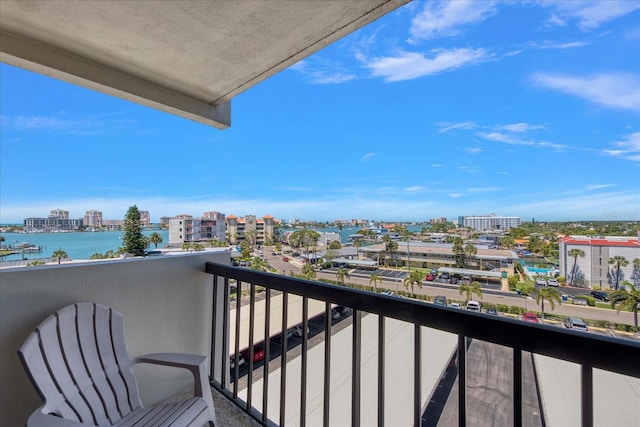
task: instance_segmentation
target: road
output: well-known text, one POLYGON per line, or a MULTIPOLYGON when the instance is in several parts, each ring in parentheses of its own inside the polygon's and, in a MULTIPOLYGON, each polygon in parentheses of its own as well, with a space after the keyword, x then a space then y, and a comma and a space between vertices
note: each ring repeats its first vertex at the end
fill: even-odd
MULTIPOLYGON (((618 314, 615 310, 569 304, 555 304, 555 308, 551 309, 549 302, 545 300, 545 313, 595 320, 604 320, 614 323, 633 325, 633 313, 622 311, 618 314)), ((513 293, 484 288, 481 301, 496 304, 503 304, 521 307, 535 311, 540 311, 541 307, 533 298, 520 296, 513 293)), ((435 282, 424 282, 422 287, 414 287, 414 292, 418 295, 428 295, 433 297, 437 295, 444 295, 447 299, 464 300, 463 296, 458 292, 459 286, 435 282)), ((280 272, 287 275, 291 272, 299 273, 301 265, 300 261, 293 259, 289 262, 282 262, 282 256, 273 256, 270 249, 265 248, 265 259, 280 272)), ((383 277, 382 282, 376 286, 380 289, 387 289, 395 292, 400 291, 405 291, 401 278, 392 278, 383 277)), ((359 270, 350 270, 350 277, 348 281, 356 284, 370 286, 369 275, 359 270)), ((558 292, 570 295, 587 292, 587 290, 579 288, 560 287, 558 292)), ((336 280, 335 270, 331 269, 327 271, 318 271, 318 278, 336 280)))

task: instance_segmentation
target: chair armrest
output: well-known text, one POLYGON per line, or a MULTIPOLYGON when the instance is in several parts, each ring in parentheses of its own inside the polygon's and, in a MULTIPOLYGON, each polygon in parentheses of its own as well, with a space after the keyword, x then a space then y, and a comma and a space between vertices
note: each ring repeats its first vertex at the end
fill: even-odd
POLYGON ((26 423, 26 427, 71 427, 94 426, 93 422, 89 424, 66 419, 53 415, 43 413, 45 405, 43 404, 35 411, 30 415, 26 423))
POLYGON ((194 395, 197 397, 204 397, 208 402, 212 402, 211 391, 209 385, 208 376, 206 372, 206 362, 207 358, 204 356, 191 354, 177 353, 154 353, 146 355, 140 356, 133 359, 133 364, 142 363, 146 363, 188 369, 192 374, 194 378, 194 395))

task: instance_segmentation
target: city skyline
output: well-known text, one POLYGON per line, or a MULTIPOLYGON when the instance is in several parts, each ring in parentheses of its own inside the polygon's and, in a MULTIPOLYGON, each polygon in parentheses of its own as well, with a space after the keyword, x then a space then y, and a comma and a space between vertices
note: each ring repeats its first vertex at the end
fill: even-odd
POLYGON ((523 221, 636 220, 640 217, 640 109, 640 2, 424 2, 418 1, 406 5, 234 98, 232 128, 222 131, 3 64, 0 69, 0 223, 15 223, 59 207, 82 214, 89 209, 101 210, 105 218, 121 218, 133 204, 157 217, 214 210, 240 216, 251 214, 312 220, 363 218, 388 221, 425 221, 429 218, 492 214, 521 217, 523 221))

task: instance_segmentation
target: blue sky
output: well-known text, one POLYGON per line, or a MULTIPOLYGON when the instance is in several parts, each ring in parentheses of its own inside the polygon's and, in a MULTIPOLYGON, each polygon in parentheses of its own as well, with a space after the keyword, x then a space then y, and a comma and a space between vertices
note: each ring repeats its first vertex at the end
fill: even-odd
POLYGON ((130 204, 151 212, 152 220, 183 213, 199 216, 209 210, 238 215, 250 214, 309 220, 359 219, 415 221, 492 213, 542 221, 640 219, 640 1, 564 2, 412 2, 234 98, 232 102, 232 128, 222 131, 3 64, 0 69, 0 223, 21 223, 23 218, 47 216, 52 209, 63 208, 77 219, 90 209, 102 210, 106 219, 122 218, 130 204))

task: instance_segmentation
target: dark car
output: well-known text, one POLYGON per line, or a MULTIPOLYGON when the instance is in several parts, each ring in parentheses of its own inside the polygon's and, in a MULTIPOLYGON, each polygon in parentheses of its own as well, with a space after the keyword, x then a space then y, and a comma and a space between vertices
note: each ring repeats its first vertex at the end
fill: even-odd
POLYGON ((599 300, 608 302, 610 298, 609 297, 608 293, 607 293, 603 291, 592 291, 591 294, 591 296, 599 300))

